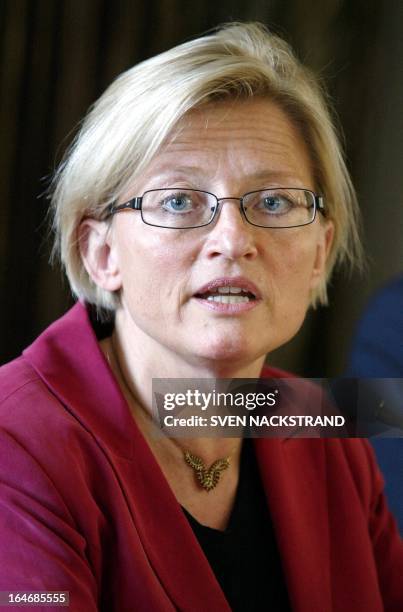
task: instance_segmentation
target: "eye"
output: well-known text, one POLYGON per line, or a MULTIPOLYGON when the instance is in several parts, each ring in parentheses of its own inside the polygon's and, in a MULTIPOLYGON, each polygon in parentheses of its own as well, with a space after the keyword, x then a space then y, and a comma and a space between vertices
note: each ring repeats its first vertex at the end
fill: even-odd
POLYGON ((294 205, 293 200, 289 199, 283 195, 275 194, 271 194, 263 197, 260 202, 259 207, 265 211, 275 214, 283 214, 289 211, 294 205))
POLYGON ((171 194, 163 199, 162 204, 162 208, 169 212, 175 213, 190 212, 193 207, 192 197, 188 194, 182 193, 177 193, 175 194, 171 194))

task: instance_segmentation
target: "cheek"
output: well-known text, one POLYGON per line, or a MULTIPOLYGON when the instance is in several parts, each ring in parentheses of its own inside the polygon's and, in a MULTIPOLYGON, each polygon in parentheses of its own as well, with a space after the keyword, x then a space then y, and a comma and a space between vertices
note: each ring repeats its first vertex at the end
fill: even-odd
POLYGON ((133 304, 147 308, 150 312, 158 307, 160 312, 162 307, 162 312, 175 308, 176 303, 180 301, 181 289, 188 276, 193 257, 191 253, 185 250, 183 243, 174 233, 166 235, 167 230, 160 230, 145 226, 140 219, 141 226, 136 223, 129 233, 124 227, 118 236, 118 255, 122 279, 122 295, 133 304), (162 231, 166 232, 161 235, 162 231))
POLYGON ((283 298, 294 299, 297 304, 304 296, 308 299, 310 292, 311 281, 316 259, 316 241, 313 236, 309 236, 305 233, 297 230, 291 235, 280 235, 273 246, 272 251, 269 255, 269 261, 268 266, 269 274, 277 288, 277 296, 280 300, 283 298))
POLYGON ((279 237, 266 266, 267 271, 269 298, 268 302, 269 318, 281 336, 281 341, 285 342, 295 335, 302 324, 304 320, 311 301, 311 281, 315 260, 315 253, 314 242, 308 239, 300 232, 295 232, 293 236, 279 237))

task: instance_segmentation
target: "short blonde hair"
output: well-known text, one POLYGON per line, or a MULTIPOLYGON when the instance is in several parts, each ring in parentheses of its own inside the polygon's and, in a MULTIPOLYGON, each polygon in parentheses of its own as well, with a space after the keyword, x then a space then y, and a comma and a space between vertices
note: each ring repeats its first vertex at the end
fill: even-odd
POLYGON ((361 251, 358 229, 358 208, 355 195, 325 95, 317 80, 310 71, 299 62, 286 42, 257 23, 233 23, 223 26, 212 33, 180 45, 140 63, 119 76, 92 107, 55 176, 52 186, 53 225, 56 237, 54 251, 60 255, 73 292, 78 298, 94 304, 99 308, 115 309, 119 302, 119 296, 98 287, 90 278, 83 264, 78 243, 78 228, 83 217, 101 218, 108 204, 118 199, 131 183, 142 173, 168 136, 187 112, 213 101, 245 99, 256 96, 276 101, 297 125, 310 151, 314 172, 316 191, 324 197, 328 216, 334 222, 335 234, 328 261, 326 277, 312 296, 312 305, 327 302, 326 285, 336 262, 345 260, 352 265, 360 261, 361 251))

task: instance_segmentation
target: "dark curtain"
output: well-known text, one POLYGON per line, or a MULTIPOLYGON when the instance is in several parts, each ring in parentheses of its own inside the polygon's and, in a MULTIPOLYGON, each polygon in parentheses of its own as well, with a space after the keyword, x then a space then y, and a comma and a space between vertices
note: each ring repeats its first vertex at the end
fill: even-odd
POLYGON ((358 189, 364 218, 364 239, 369 263, 366 275, 349 277, 339 271, 330 289, 331 307, 310 313, 302 331, 294 341, 273 356, 274 362, 305 375, 333 375, 342 370, 354 322, 370 292, 383 281, 401 270, 403 259, 402 227, 403 223, 401 148, 403 129, 401 115, 402 87, 402 5, 399 1, 353 0, 246 0, 191 2, 187 0, 2 0, 0 8, 1 73, 0 120, 1 124, 0 277, 1 296, 0 363, 16 356, 48 324, 63 312, 72 301, 60 269, 49 267, 50 238, 48 230, 46 188, 54 169, 85 111, 116 75, 139 61, 228 20, 260 20, 287 38, 305 62, 319 72, 331 92, 343 127, 349 166, 358 189))

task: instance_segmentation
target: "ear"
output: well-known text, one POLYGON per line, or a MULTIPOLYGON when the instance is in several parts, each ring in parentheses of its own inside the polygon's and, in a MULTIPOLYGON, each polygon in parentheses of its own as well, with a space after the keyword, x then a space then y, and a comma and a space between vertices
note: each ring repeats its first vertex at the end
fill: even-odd
POLYGON ((110 291, 118 291, 121 287, 121 277, 116 255, 113 245, 113 233, 109 224, 104 221, 100 221, 88 218, 82 221, 79 227, 78 236, 80 253, 85 267, 90 277, 95 284, 104 289, 110 291))
POLYGON ((323 278, 325 273, 326 263, 333 242, 334 234, 334 225, 332 221, 329 220, 321 224, 321 234, 318 240, 315 259, 311 279, 311 289, 317 288, 323 278))

